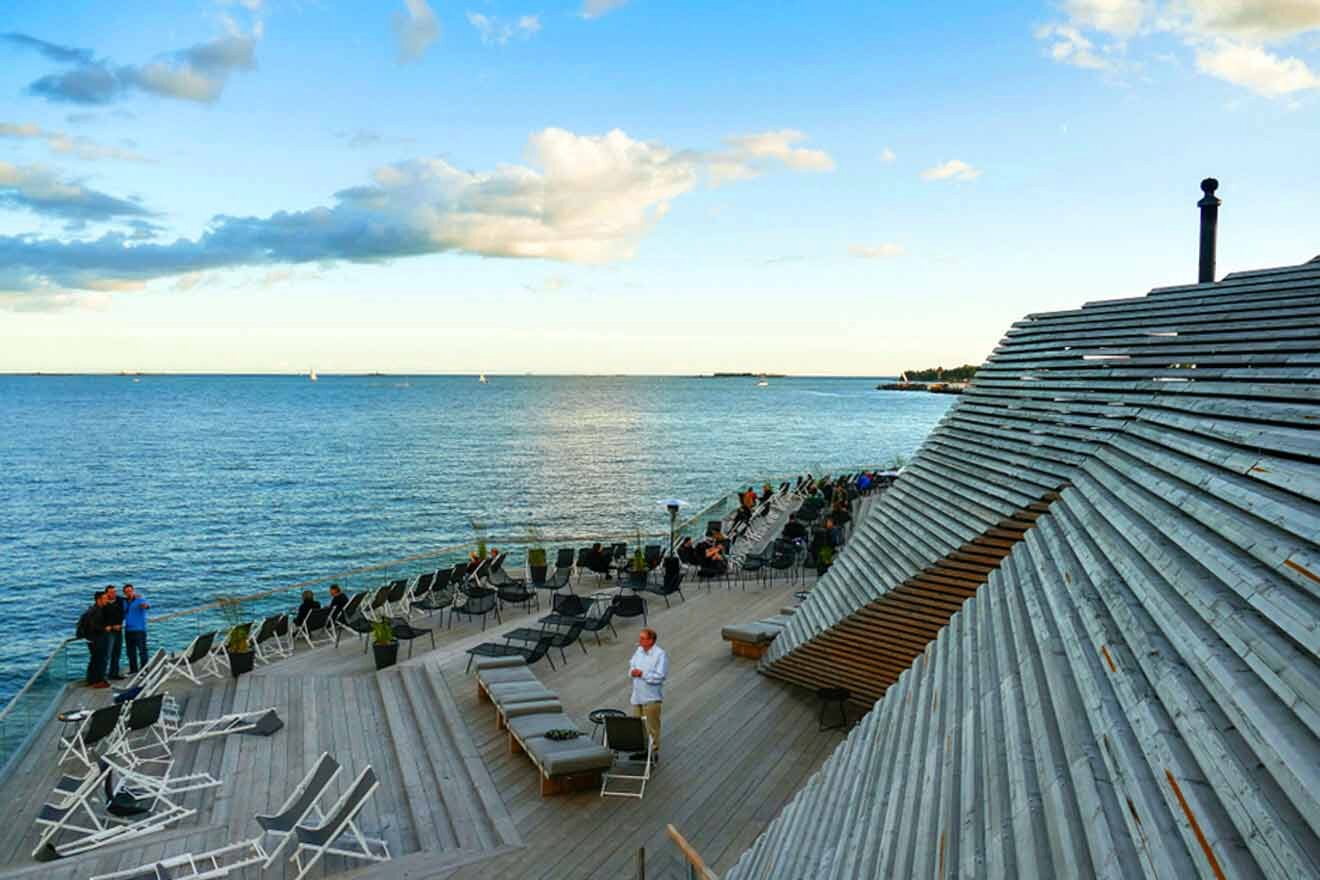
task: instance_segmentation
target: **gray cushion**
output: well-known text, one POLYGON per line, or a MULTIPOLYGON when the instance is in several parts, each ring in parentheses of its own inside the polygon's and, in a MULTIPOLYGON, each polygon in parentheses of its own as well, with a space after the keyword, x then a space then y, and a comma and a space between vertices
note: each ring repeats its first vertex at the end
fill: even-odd
POLYGON ((518 682, 489 685, 487 689, 488 694, 494 702, 502 707, 514 703, 545 700, 558 698, 556 693, 547 689, 538 682, 523 683, 518 682))
POLYGON ((503 704, 501 710, 506 719, 528 715, 554 713, 563 713, 563 707, 559 700, 555 699, 517 703, 503 704))
POLYGON ((486 669, 491 669, 522 666, 526 666, 526 662, 525 658, 514 656, 481 658, 475 660, 474 664, 474 668, 479 672, 486 669))
POLYGON ((587 737, 561 741, 550 740, 540 735, 524 741, 526 748, 535 758, 546 776, 555 776, 597 770, 606 770, 612 765, 612 753, 587 737))
POLYGON ((523 683, 539 683, 535 675, 525 666, 516 667, 505 667, 478 671, 478 679, 485 685, 516 682, 523 683))
POLYGON ((572 719, 561 711, 526 715, 510 718, 508 722, 509 729, 521 742, 533 737, 542 737, 548 731, 558 729, 578 729, 572 719))
POLYGON ((782 626, 770 625, 759 621, 750 623, 729 625, 722 628, 721 633, 723 639, 729 641, 736 641, 755 644, 767 643, 774 640, 782 630, 782 626))

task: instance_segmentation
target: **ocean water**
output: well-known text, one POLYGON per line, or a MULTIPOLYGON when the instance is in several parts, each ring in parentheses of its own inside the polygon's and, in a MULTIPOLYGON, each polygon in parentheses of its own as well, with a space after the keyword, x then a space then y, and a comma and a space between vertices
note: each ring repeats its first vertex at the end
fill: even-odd
POLYGON ((131 581, 149 597, 156 615, 471 540, 474 518, 493 536, 525 533, 529 523, 545 534, 587 535, 665 529, 668 517, 654 501, 674 495, 698 504, 765 476, 892 464, 897 456, 910 456, 952 402, 949 396, 875 391, 877 379, 775 378, 763 389, 750 379, 611 377, 494 377, 484 386, 471 377, 275 377, 157 376, 0 376, 0 706, 74 624, 94 588, 131 581))

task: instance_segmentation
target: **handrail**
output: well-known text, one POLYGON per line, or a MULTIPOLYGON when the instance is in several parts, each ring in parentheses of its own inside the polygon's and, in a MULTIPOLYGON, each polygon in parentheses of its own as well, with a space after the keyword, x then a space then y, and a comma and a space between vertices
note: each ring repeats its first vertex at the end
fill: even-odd
POLYGON ((698 880, 719 880, 718 876, 707 867, 703 859, 677 829, 673 824, 667 824, 666 833, 676 845, 689 867, 689 877, 698 880))
MULTIPOLYGON (((451 545, 382 562, 358 567, 334 574, 237 597, 240 602, 254 601, 358 575, 396 567, 400 565, 463 551, 472 546, 472 540, 459 544, 451 545)), ((483 539, 489 546, 504 545, 521 546, 526 544, 604 541, 642 536, 648 538, 668 537, 669 531, 655 531, 584 535, 559 535, 487 536, 483 539)), ((150 623, 160 623, 220 608, 221 602, 212 601, 201 605, 175 611, 149 618, 150 623)), ((725 493, 703 507, 695 514, 676 526, 678 531, 688 528, 698 519, 727 499, 731 493, 725 493)))
POLYGON ((0 711, 0 725, 4 722, 7 717, 19 703, 23 696, 29 692, 35 684, 49 668, 57 656, 71 643, 79 640, 71 637, 63 640, 55 647, 38 669, 34 672, 20 689, 0 711))

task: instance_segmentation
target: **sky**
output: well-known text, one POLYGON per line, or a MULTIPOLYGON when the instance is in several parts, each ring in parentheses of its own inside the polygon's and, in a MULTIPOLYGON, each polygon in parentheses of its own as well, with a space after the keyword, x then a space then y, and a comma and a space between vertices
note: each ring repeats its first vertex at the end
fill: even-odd
POLYGON ((716 370, 862 376, 982 361, 1021 316, 1196 280, 1199 180, 1220 179, 1219 272, 1301 263, 1320 253, 1320 0, 1067 0, 1061 3, 792 3, 635 0, 389 0, 170 0, 56 3, 7 0, 0 4, 0 371, 320 372, 689 374, 716 370))

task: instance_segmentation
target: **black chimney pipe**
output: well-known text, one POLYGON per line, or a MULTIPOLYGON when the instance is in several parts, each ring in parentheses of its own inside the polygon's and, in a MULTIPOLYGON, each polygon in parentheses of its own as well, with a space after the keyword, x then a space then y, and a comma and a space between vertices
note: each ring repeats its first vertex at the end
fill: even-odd
POLYGON ((1198 283, 1213 283, 1215 279, 1216 247, 1218 208, 1222 202, 1214 194, 1220 183, 1214 178, 1206 178, 1200 184, 1204 196, 1197 204, 1200 209, 1200 246, 1198 283))

